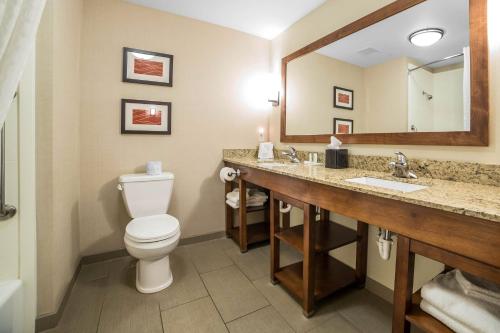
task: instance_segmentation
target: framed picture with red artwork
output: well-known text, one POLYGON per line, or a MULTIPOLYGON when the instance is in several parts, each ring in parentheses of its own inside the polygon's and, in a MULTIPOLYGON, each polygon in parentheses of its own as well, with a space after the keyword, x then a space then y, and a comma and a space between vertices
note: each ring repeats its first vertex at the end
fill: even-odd
POLYGON ((334 118, 334 125, 333 123, 334 130, 334 134, 353 134, 353 120, 350 119, 334 118))
POLYGON ((123 72, 122 81, 126 82, 165 86, 172 87, 173 65, 173 55, 136 49, 125 47, 123 50, 123 72))
POLYGON ((121 134, 146 134, 169 135, 171 134, 171 111, 172 107, 170 102, 164 102, 128 99, 121 99, 121 134))
POLYGON ((351 90, 335 86, 334 87, 334 107, 337 108, 345 109, 349 110, 353 110, 354 102, 354 94, 353 90, 351 90))

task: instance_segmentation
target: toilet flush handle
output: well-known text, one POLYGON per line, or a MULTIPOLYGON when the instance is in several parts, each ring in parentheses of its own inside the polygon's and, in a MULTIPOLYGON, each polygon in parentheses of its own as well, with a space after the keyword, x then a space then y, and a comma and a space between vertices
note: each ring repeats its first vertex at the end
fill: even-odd
POLYGON ((123 188, 121 184, 118 184, 117 187, 118 190, 121 191, 123 190, 123 188))

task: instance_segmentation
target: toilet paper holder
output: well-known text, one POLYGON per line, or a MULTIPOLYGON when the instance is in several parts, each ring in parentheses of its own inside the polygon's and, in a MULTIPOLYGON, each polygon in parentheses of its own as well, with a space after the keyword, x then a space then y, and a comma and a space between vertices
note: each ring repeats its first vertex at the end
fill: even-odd
POLYGON ((237 177, 238 177, 242 174, 240 170, 238 169, 236 169, 235 172, 229 172, 228 174, 229 176, 233 176, 233 175, 237 177))

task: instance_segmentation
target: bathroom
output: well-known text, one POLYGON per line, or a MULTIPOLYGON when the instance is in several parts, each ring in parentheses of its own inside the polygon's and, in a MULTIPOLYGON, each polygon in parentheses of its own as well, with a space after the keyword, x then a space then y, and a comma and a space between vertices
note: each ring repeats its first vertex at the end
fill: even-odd
POLYGON ((500 236, 500 60, 500 3, 496 0, 274 0, 270 1, 190 0, 8 0, 0 9, 0 46, 0 122, 4 127, 0 207, 0 332, 483 332, 499 332, 500 236), (469 306, 450 298, 450 309, 463 313, 459 321, 430 305, 424 291, 451 277, 489 295, 469 306), (134 69, 136 63, 161 65, 140 73, 134 69), (146 247, 163 243, 159 256, 146 247), (317 224, 324 232, 309 232, 317 224))

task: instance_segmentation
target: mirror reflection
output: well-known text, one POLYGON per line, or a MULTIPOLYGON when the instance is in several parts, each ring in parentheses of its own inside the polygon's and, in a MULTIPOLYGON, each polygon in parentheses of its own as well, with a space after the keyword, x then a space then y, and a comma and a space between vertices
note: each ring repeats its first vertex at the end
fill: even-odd
POLYGON ((286 106, 286 135, 300 135, 368 133, 421 132, 468 131, 470 126, 469 4, 467 0, 429 0, 288 63, 287 67, 286 106))

